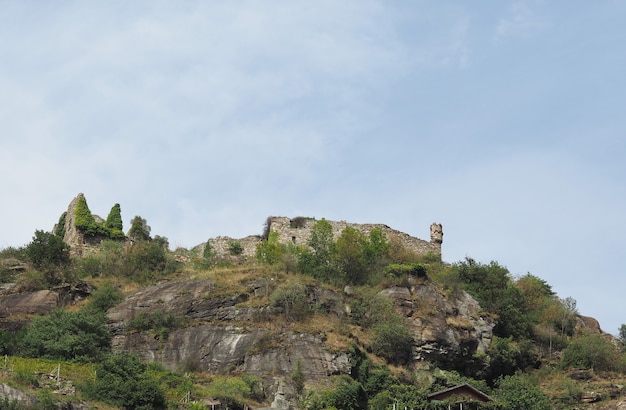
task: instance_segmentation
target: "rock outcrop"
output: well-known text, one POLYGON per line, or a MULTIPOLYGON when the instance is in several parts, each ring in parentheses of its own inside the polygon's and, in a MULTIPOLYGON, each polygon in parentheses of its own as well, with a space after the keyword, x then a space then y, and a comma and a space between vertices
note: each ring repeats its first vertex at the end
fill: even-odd
MULTIPOLYGON (((69 245, 73 253, 80 253, 84 245, 95 244, 99 243, 102 238, 94 237, 88 237, 86 236, 76 228, 76 206, 80 200, 85 200, 85 197, 83 193, 79 193, 70 203, 65 214, 63 232, 63 241, 69 245)), ((97 215, 93 214, 93 217, 97 223, 103 223, 104 219, 97 215)), ((56 231, 56 224, 52 231, 56 231)))
MULTIPOLYGON (((274 325, 271 320, 282 312, 277 308, 248 303, 261 288, 257 284, 251 283, 247 291, 225 293, 209 279, 182 282, 170 282, 148 287, 128 296, 125 301, 108 311, 108 323, 114 335, 113 348, 118 351, 134 351, 147 360, 161 362, 166 368, 179 370, 190 369, 215 373, 234 372, 250 374, 262 378, 267 394, 276 394, 272 389, 281 380, 285 380, 285 395, 293 398, 293 389, 288 380, 299 362, 309 384, 321 381, 333 374, 348 374, 352 371, 348 351, 337 351, 326 346, 326 334, 300 332, 286 324, 274 325), (138 329, 132 323, 140 318, 168 317, 178 319, 178 325, 168 329, 138 329)), ((398 312, 406 317, 415 342, 415 360, 446 368, 456 368, 465 360, 470 360, 474 353, 486 351, 491 340, 493 322, 479 315, 480 307, 472 297, 462 292, 453 297, 448 297, 426 279, 411 287, 394 287, 382 291, 379 295, 392 299, 398 312)), ((308 286, 306 292, 312 303, 334 316, 349 315, 349 296, 313 286, 308 286)))

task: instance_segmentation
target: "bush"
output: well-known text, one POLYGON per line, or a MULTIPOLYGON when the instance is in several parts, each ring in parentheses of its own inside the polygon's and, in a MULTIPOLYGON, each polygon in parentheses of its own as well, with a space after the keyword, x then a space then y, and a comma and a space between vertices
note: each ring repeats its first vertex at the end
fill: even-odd
POLYGON ((404 364, 409 362, 413 355, 413 338, 402 318, 398 316, 393 318, 385 322, 381 322, 373 327, 374 337, 372 341, 372 349, 374 353, 384 358, 389 362, 395 364, 404 364))
POLYGON ((470 258, 455 264, 452 269, 462 283, 466 291, 476 298, 482 308, 491 313, 498 315, 498 321, 496 326, 493 330, 494 335, 505 338, 511 336, 515 338, 529 338, 532 322, 532 314, 527 307, 524 295, 520 289, 516 287, 507 269, 501 266, 494 260, 487 265, 477 262, 470 258))
POLYGON ((67 212, 63 212, 60 217, 54 230, 54 234, 59 237, 63 238, 65 234, 65 225, 67 214, 67 212))
POLYGON ((152 279, 175 272, 180 263, 171 258, 168 254, 165 248, 160 243, 153 241, 140 241, 134 243, 127 251, 123 259, 126 269, 126 274, 141 282, 152 279))
POLYGON ((257 244, 256 251, 256 257, 260 263, 264 263, 270 265, 274 265, 282 260, 283 253, 283 246, 279 242, 278 234, 276 231, 272 231, 268 234, 268 238, 264 240, 257 244))
POLYGON ((48 232, 37 230, 34 235, 31 243, 26 246, 26 254, 30 260, 37 269, 53 269, 63 267, 69 264, 70 260, 69 246, 60 237, 48 232))
POLYGON ((125 236, 123 232, 123 222, 121 214, 121 209, 119 204, 115 204, 112 208, 109 214, 106 219, 105 226, 109 233, 109 237, 112 239, 125 239, 125 236))
POLYGON ((427 277, 427 271, 424 265, 417 263, 412 264, 392 264, 388 265, 385 269, 385 274, 392 275, 397 277, 401 277, 406 275, 410 276, 423 278, 427 277))
POLYGON ((21 350, 23 355, 27 357, 37 357, 53 359, 84 361, 98 361, 110 350, 111 336, 105 324, 105 316, 101 314, 95 314, 91 311, 70 312, 58 309, 53 311, 50 315, 37 317, 29 324, 21 341, 21 350))
POLYGON ((47 289, 56 281, 54 273, 47 274, 43 272, 36 270, 32 270, 26 272, 20 276, 17 283, 17 287, 20 292, 30 292, 40 290, 47 289))
POLYGON ((87 202, 84 196, 80 195, 77 202, 74 213, 75 218, 74 223, 75 227, 84 235, 93 237, 98 236, 108 237, 108 231, 104 226, 96 222, 87 204, 87 202))
POLYGON ((307 408, 313 410, 330 409, 353 410, 363 409, 367 408, 367 397, 362 388, 361 384, 357 381, 344 376, 340 379, 340 383, 332 390, 325 391, 311 398, 310 402, 308 403, 307 408))
POLYGON ((244 249, 243 249, 241 242, 233 240, 229 242, 228 246, 230 255, 233 256, 237 256, 243 254, 244 249))
POLYGON ((126 409, 166 409, 166 400, 164 392, 156 380, 147 373, 147 365, 135 354, 121 353, 108 356, 104 361, 97 366, 95 380, 86 382, 81 388, 86 397, 90 399, 102 401, 108 404, 126 409))
POLYGON ((304 286, 298 282, 285 287, 276 289, 270 296, 272 306, 282 308, 284 313, 285 319, 289 321, 301 321, 307 318, 312 312, 311 305, 304 286))
POLYGON ((617 370, 619 366, 618 353, 614 345, 605 339, 602 335, 596 334, 579 337, 573 340, 563 352, 562 366, 567 367, 574 367, 587 369, 604 370, 617 370))
POLYGON ((394 315, 393 308, 393 304, 391 300, 377 294, 372 290, 361 295, 350 303, 351 313, 351 318, 354 323, 365 328, 370 328, 379 323, 385 322, 390 316, 394 315))
POLYGON ((539 363, 534 350, 534 346, 532 342, 528 340, 518 342, 514 342, 511 337, 507 338, 502 338, 494 336, 488 352, 490 358, 486 379, 491 384, 497 379, 503 376, 513 375, 516 371, 525 369, 529 367, 537 367, 539 363))
POLYGON ((369 409, 380 410, 386 410, 392 408, 402 409, 407 408, 428 408, 427 393, 412 385, 402 384, 395 384, 377 394, 369 403, 369 409))
POLYGON ((549 410, 553 408, 548 398, 528 377, 521 375, 505 376, 499 380, 497 389, 494 394, 505 405, 507 409, 516 410, 549 410))
POLYGON ((131 240, 136 241, 147 241, 151 240, 150 232, 151 230, 150 226, 147 225, 147 221, 139 216, 135 216, 131 222, 131 228, 129 229, 128 236, 131 240))
POLYGON ((162 340, 167 339, 171 331, 180 327, 184 324, 184 317, 177 316, 172 313, 166 313, 162 311, 156 311, 150 312, 142 311, 134 318, 127 323, 126 328, 131 331, 134 330, 144 331, 151 330, 162 340))
POLYGON ((116 288, 109 283, 105 283, 92 294, 89 299, 88 308, 95 311, 104 313, 106 311, 119 303, 124 300, 122 293, 116 288))

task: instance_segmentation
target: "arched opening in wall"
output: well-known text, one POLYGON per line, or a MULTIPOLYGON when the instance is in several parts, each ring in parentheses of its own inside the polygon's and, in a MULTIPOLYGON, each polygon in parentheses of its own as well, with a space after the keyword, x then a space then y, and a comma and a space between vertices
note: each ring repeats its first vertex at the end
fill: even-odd
POLYGON ((292 236, 291 239, 293 244, 294 243, 295 245, 296 241, 296 236, 292 236))

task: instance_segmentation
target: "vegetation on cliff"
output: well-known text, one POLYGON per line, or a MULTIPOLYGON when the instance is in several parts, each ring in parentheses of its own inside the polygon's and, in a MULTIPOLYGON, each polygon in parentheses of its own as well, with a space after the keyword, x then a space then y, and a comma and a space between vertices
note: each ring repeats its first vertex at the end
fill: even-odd
MULTIPOLYGON (((279 243, 276 233, 269 230, 257 247, 256 258, 247 259, 233 242, 230 254, 219 257, 208 242, 201 252, 180 249, 169 251, 166 237, 152 237, 145 219, 135 217, 126 242, 105 239, 82 255, 73 257, 59 235, 37 230, 32 242, 20 249, 10 248, 0 251, 2 282, 14 282, 20 291, 51 290, 65 284, 70 291, 79 285, 91 288, 84 296, 70 300, 65 308, 19 322, 18 318, 0 317, 0 354, 6 355, 4 366, 0 366, 0 379, 30 391, 39 384, 32 371, 42 363, 61 363, 82 376, 67 375, 76 385, 78 399, 105 403, 122 408, 204 408, 199 402, 216 399, 232 408, 267 406, 272 400, 260 378, 233 370, 209 375, 195 362, 182 363, 178 371, 168 371, 156 363, 144 363, 137 355, 113 349, 106 312, 143 286, 209 277, 213 298, 231 301, 237 309, 253 311, 254 324, 269 329, 249 350, 249 355, 282 347, 286 329, 304 334, 321 334, 329 350, 347 353, 351 370, 314 383, 303 369, 303 358, 294 358, 293 370, 280 375, 293 392, 292 402, 306 409, 332 409, 447 408, 450 403, 429 403, 428 394, 467 382, 495 399, 494 403, 471 403, 463 408, 550 409, 580 408, 591 384, 600 403, 621 395, 615 381, 624 379, 626 356, 618 339, 581 327, 574 298, 559 299, 546 282, 530 273, 516 279, 498 262, 482 263, 469 258, 452 264, 441 261, 439 255, 418 255, 387 239, 379 228, 366 235, 349 227, 335 240, 326 220, 316 221, 307 247, 279 243), (468 342, 457 361, 432 363, 416 360, 414 330, 402 308, 383 293, 390 289, 411 289, 429 282, 442 296, 451 297, 468 292, 483 308, 477 315, 496 320, 491 343, 485 352, 468 342), (15 371, 15 363, 30 363, 23 370, 15 371)), ((164 309, 155 311, 139 311, 124 326, 126 334, 142 333, 163 344, 176 329, 203 324, 164 309)), ((84 233, 121 232, 121 213, 116 203, 104 224, 97 224, 86 205, 76 205, 76 223, 84 233)), ((449 326, 469 332, 471 325, 452 315, 445 322, 449 326)), ((47 401, 53 409, 68 398, 48 392, 47 401)), ((425 320, 433 314, 426 305, 418 307, 425 320)))

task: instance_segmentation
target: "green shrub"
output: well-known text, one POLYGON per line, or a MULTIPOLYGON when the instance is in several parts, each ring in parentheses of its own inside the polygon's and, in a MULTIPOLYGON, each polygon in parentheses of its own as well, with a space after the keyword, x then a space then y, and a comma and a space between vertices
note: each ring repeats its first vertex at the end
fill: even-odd
POLYGON ((420 277, 422 278, 427 277, 427 269, 423 264, 417 263, 411 264, 392 264, 388 265, 385 269, 385 274, 392 275, 397 277, 401 277, 406 275, 416 277, 420 277))
POLYGON ((110 355, 96 367, 96 380, 85 382, 80 388, 88 399, 103 401, 108 404, 126 409, 166 409, 166 401, 165 394, 158 381, 147 372, 147 365, 135 354, 122 353, 110 355))
POLYGON ((116 240, 126 239, 123 231, 123 222, 121 214, 121 209, 119 204, 115 204, 112 208, 107 218, 105 223, 105 227, 109 233, 109 238, 116 240))
POLYGON ((452 268, 466 291, 476 298, 482 308, 487 311, 498 316, 498 321, 493 331, 495 335, 500 337, 529 338, 532 325, 532 313, 528 308, 525 297, 521 290, 515 285, 509 272, 506 268, 493 261, 488 264, 479 263, 470 258, 466 258, 465 261, 458 262, 452 268))
POLYGON ((427 393, 412 385, 404 384, 395 384, 377 394, 370 402, 368 408, 375 410, 386 410, 392 408, 402 409, 407 408, 415 409, 428 408, 427 393))
POLYGON ((131 240, 136 241, 147 241, 151 240, 150 233, 151 229, 149 225, 147 225, 147 221, 139 216, 135 216, 131 222, 131 228, 129 229, 128 236, 131 240))
POLYGON ((618 370, 619 364, 618 353, 614 345, 599 334, 587 335, 574 339, 563 352, 562 366, 567 367, 574 367, 587 369, 604 370, 618 370))
POLYGON ((94 278, 99 277, 103 272, 103 265, 101 261, 101 257, 97 255, 90 254, 76 260, 75 263, 76 269, 78 276, 82 278, 90 276, 94 278))
POLYGON ((259 262, 264 263, 269 265, 273 265, 281 261, 284 251, 284 246, 279 243, 278 233, 276 231, 272 231, 268 234, 268 238, 264 240, 257 244, 256 251, 256 257, 259 262))
POLYGON ((26 254, 30 260, 37 269, 51 269, 63 267, 69 264, 70 260, 69 246, 60 237, 48 232, 37 230, 31 242, 26 247, 26 254))
POLYGON ((350 227, 346 227, 341 233, 336 242, 336 255, 337 263, 343 275, 345 275, 345 281, 350 284, 364 284, 368 278, 368 273, 367 266, 364 254, 364 247, 366 240, 365 235, 355 228, 350 227))
POLYGON ((130 331, 136 330, 141 331, 146 331, 150 330, 154 332, 160 340, 166 340, 170 332, 175 329, 180 328, 185 322, 184 318, 176 315, 170 312, 166 313, 162 311, 155 311, 151 312, 141 311, 137 316, 129 321, 126 325, 126 329, 130 331))
POLYGON ((228 246, 229 252, 231 256, 237 256, 243 254, 244 249, 240 241, 233 240, 229 242, 228 246))
POLYGON ((351 301, 350 305, 351 313, 351 318, 354 323, 365 328, 370 328, 379 323, 386 321, 393 314, 393 305, 391 300, 382 296, 376 294, 374 290, 371 290, 360 295, 351 301))
POLYGON ((374 335, 372 342, 372 351, 379 356, 384 358, 389 362, 395 364, 403 364, 407 363, 412 359, 413 353, 413 338, 402 318, 398 316, 390 318, 390 320, 376 324, 373 329, 374 335))
POLYGON ((67 212, 63 212, 60 217, 55 227, 54 234, 59 237, 63 238, 65 234, 65 224, 66 220, 67 212))
POLYGON ((553 408, 548 398, 527 376, 521 375, 513 375, 501 378, 498 382, 498 387, 494 393, 496 398, 505 405, 505 408, 513 410, 549 410, 553 408))
POLYGON ((515 342, 511 337, 507 338, 502 338, 494 336, 488 352, 487 352, 490 359, 486 378, 489 383, 493 383, 497 379, 503 376, 513 375, 519 370, 524 370, 530 367, 537 367, 539 364, 534 345, 532 341, 528 340, 523 340, 515 342))
POLYGON ((86 308, 99 312, 105 312, 125 299, 124 298, 120 290, 109 283, 105 283, 96 290, 89 298, 89 302, 86 308))
POLYGON ((291 321, 301 321, 309 317, 312 312, 311 304, 307 295, 305 286, 299 283, 295 283, 286 287, 278 288, 270 295, 270 298, 272 306, 282 308, 286 320, 291 321))
POLYGON ((49 280, 49 275, 43 272, 36 270, 29 270, 20 276, 17 283, 17 287, 20 292, 30 292, 47 289, 53 284, 49 280))
POLYGON ((29 324, 21 340, 20 350, 25 357, 37 357, 53 359, 84 361, 96 361, 100 359, 110 350, 111 336, 105 324, 105 314, 96 314, 91 311, 68 312, 57 308, 50 315, 37 317, 29 324))
POLYGON ((328 409, 355 410, 367 408, 367 397, 360 383, 345 376, 341 378, 340 382, 334 389, 324 392, 313 399, 308 408, 313 409, 328 409))

